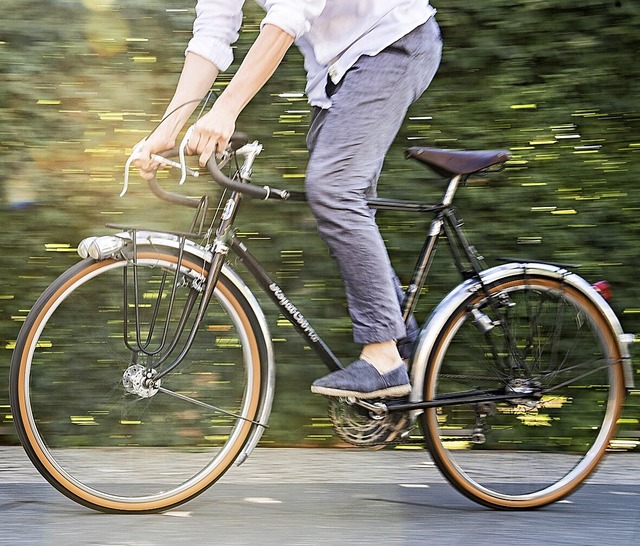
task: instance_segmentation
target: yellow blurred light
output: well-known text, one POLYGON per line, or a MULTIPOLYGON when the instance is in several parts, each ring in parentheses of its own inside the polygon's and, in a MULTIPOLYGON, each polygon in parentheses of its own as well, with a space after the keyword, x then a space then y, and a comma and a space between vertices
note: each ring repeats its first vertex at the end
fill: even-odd
POLYGON ((99 425, 95 421, 93 417, 89 416, 70 416, 70 419, 73 424, 82 426, 86 426, 99 425))
POLYGON ((93 52, 101 56, 108 57, 112 57, 127 50, 127 37, 131 35, 129 24, 117 13, 110 13, 107 21, 105 15, 97 13, 90 15, 84 25, 84 33, 87 41, 93 52))
POLYGON ((556 210, 551 212, 551 214, 558 215, 571 215, 578 214, 576 213, 578 212, 573 209, 567 209, 563 210, 556 210))
POLYGON ((525 413, 526 414, 517 415, 516 418, 520 420, 524 425, 529 426, 551 426, 550 423, 551 420, 549 416, 545 414, 525 413))
POLYGON ((154 56, 150 56, 146 55, 148 56, 136 56, 132 57, 133 62, 144 63, 155 63, 158 59, 154 56))
POLYGON ((117 2, 117 0, 82 0, 82 3, 88 10, 93 11, 102 12, 110 10, 117 2))

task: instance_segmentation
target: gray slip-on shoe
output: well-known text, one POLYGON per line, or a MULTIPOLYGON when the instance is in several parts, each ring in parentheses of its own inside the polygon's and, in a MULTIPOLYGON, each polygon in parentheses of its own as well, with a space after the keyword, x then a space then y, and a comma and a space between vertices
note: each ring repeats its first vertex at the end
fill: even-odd
POLYGON ((411 393, 411 386, 406 366, 402 364, 389 372, 382 374, 372 365, 367 361, 359 359, 346 368, 331 373, 313 382, 310 390, 314 393, 337 397, 352 397, 360 399, 367 399, 387 397, 401 397, 411 393))

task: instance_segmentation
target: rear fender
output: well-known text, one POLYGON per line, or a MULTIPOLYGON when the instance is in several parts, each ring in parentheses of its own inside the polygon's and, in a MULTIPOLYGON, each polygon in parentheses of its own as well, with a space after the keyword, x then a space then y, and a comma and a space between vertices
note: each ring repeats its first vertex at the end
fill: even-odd
POLYGON ((424 399, 424 385, 429 357, 433 350, 439 333, 444 327, 449 317, 470 295, 482 290, 482 285, 510 279, 524 274, 558 280, 577 289, 596 305, 616 335, 623 362, 625 385, 628 390, 634 388, 634 377, 629 346, 634 340, 633 334, 625 334, 616 315, 603 297, 582 277, 561 267, 542 263, 508 263, 481 272, 482 283, 478 279, 469 279, 454 289, 442 300, 422 327, 414 351, 411 373, 412 379, 412 392, 410 398, 414 403, 424 399))

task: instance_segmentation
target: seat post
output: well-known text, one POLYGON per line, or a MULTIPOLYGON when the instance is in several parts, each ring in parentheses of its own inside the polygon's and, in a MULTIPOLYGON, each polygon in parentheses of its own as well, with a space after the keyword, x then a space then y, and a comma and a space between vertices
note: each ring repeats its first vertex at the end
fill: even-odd
POLYGON ((451 205, 455 194, 460 184, 464 179, 463 175, 459 174, 451 178, 445 193, 442 203, 443 206, 447 207, 451 205))

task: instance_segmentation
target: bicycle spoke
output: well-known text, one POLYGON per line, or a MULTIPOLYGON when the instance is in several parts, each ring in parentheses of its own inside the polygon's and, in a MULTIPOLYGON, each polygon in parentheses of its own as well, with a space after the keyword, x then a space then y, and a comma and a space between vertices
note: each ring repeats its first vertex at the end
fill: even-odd
POLYGON ((198 406, 211 410, 214 412, 222 414, 246 421, 263 427, 268 428, 267 426, 254 420, 246 418, 236 413, 228 411, 214 405, 206 403, 176 392, 170 390, 163 387, 158 387, 158 391, 168 395, 198 406))
MULTIPOLYGON (((607 364, 594 368, 592 368, 588 371, 579 375, 575 376, 568 380, 562 383, 557 384, 543 390, 544 393, 547 393, 555 391, 565 387, 569 387, 575 384, 580 384, 580 381, 592 375, 605 371, 613 365, 621 363, 618 361, 611 364, 607 364)), ((580 364, 567 369, 566 372, 572 371, 582 367, 586 364, 580 364)))

